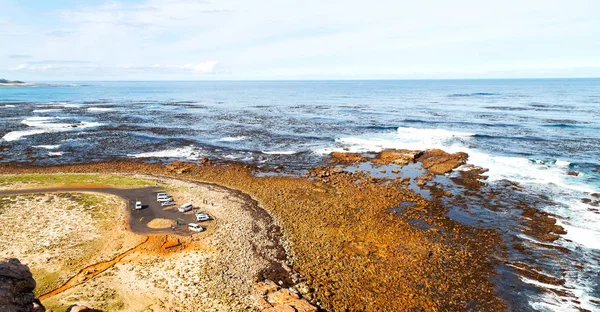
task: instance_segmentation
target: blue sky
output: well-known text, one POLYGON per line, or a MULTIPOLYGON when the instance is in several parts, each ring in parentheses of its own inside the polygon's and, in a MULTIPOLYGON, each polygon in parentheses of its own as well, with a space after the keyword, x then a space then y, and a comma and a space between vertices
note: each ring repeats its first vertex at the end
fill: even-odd
POLYGON ((576 77, 600 77, 600 0, 524 0, 485 1, 478 0, 368 1, 211 0, 65 1, 30 1, 0 0, 0 77, 27 80, 130 80, 308 79, 420 79, 475 78, 576 77))

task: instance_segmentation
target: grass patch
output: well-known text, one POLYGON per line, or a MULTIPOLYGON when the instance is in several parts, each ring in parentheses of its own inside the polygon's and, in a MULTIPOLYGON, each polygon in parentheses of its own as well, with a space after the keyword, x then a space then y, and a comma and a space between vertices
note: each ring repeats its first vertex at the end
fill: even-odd
POLYGON ((77 207, 81 207, 83 211, 90 212, 93 221, 106 221, 106 219, 118 219, 118 209, 113 207, 116 205, 120 205, 123 203, 120 199, 117 201, 113 201, 109 198, 103 195, 88 193, 66 192, 64 193, 57 193, 56 196, 67 199, 76 203, 76 206, 65 206, 64 209, 69 210, 75 209, 77 207))
POLYGON ((37 297, 59 286, 59 279, 62 271, 51 272, 40 268, 36 269, 32 269, 32 275, 36 282, 36 287, 34 291, 35 296, 37 297))
POLYGON ((155 186, 157 182, 153 180, 120 175, 96 174, 20 174, 18 175, 0 175, 0 186, 5 186, 17 183, 34 184, 37 186, 64 186, 87 185, 94 185, 116 187, 133 188, 151 186, 155 186))

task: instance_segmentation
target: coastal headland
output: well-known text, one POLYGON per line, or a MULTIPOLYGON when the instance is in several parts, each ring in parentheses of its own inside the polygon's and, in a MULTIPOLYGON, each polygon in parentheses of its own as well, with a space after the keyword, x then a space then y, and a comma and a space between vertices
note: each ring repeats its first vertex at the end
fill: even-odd
MULTIPOLYGON (((190 237, 178 233, 146 236, 129 231, 127 204, 105 214, 120 219, 101 226, 124 240, 112 248, 91 248, 85 254, 98 254, 87 261, 71 261, 72 266, 58 277, 43 271, 43 261, 33 269, 35 278, 50 279, 39 293, 47 306, 58 307, 77 301, 102 309, 127 311, 146 307, 161 308, 216 310, 260 310, 287 304, 300 311, 300 307, 333 311, 423 311, 506 310, 506 303, 498 294, 492 279, 496 274, 495 266, 503 257, 502 237, 494 230, 471 226, 453 220, 446 215, 448 209, 439 198, 453 198, 442 186, 430 187, 426 194, 419 191, 420 187, 464 164, 468 156, 464 153, 450 154, 440 150, 419 151, 388 150, 373 154, 331 153, 328 164, 313 168, 302 175, 287 175, 262 171, 247 164, 203 159, 198 162, 175 162, 165 164, 126 160, 95 163, 43 167, 6 164, 0 165, 0 189, 29 189, 43 187, 160 187, 185 200, 204 203, 203 209, 216 216, 207 231, 190 237), (78 277, 81 283, 69 282, 78 277), (92 291, 98 287, 105 291, 92 291)), ((57 199, 76 200, 82 193, 51 193, 3 198, 3 208, 26 201, 53 202, 57 199)), ((533 232, 550 241, 562 232, 549 217, 532 215, 533 232)), ((472 168, 455 181, 475 191, 482 182, 482 168, 472 168)), ((148 227, 168 228, 171 221, 158 218, 146 222, 148 227)), ((110 236, 99 231, 90 241, 102 242, 110 236)), ((117 200, 113 195, 105 195, 106 200, 117 200)), ((24 240, 39 238, 30 233, 24 240)), ((65 220, 71 218, 70 212, 65 212, 65 220)), ((59 251, 69 254, 70 247, 59 251)), ((31 252, 21 258, 34 257, 31 252)))

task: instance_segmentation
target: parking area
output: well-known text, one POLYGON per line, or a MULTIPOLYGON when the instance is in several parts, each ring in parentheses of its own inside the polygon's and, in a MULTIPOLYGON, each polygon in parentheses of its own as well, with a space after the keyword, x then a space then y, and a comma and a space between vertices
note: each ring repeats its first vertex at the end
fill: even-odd
MULTIPOLYGON (((169 234, 190 235, 192 232, 187 229, 187 224, 191 223, 195 223, 194 210, 182 213, 177 210, 178 206, 161 207, 161 203, 157 201, 157 193, 164 192, 162 189, 154 187, 147 187, 145 188, 129 189, 107 188, 58 188, 36 189, 0 191, 0 195, 13 195, 43 193, 82 192, 102 193, 114 195, 122 198, 128 203, 127 208, 129 216, 129 226, 132 232, 143 234, 169 234), (163 219, 172 220, 174 228, 149 228, 148 223, 155 219, 163 219), (142 205, 142 209, 136 210, 135 205, 136 201, 141 201, 142 205)), ((203 222, 202 227, 208 227, 203 222)))

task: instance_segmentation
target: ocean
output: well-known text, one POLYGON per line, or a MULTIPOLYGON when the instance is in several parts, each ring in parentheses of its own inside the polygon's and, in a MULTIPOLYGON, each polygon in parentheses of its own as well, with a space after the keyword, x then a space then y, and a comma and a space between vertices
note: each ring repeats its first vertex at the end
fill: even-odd
MULTIPOLYGON (((149 161, 196 160, 206 157, 245 162, 268 169, 284 166, 291 172, 299 172, 322 163, 331 151, 378 151, 385 148, 423 149, 438 148, 453 152, 464 151, 470 155, 468 163, 489 169, 487 183, 491 187, 509 182, 518 184, 522 188, 516 198, 536 203, 536 208, 554 215, 568 233, 550 244, 565 252, 559 252, 524 234, 512 222, 519 222, 515 213, 491 211, 479 203, 482 218, 497 221, 480 225, 499 229, 507 241, 531 242, 526 246, 539 251, 529 256, 509 250, 508 262, 500 268, 498 280, 500 295, 510 301, 512 309, 518 311, 559 311, 600 310, 600 214, 593 193, 600 193, 600 79, 524 79, 516 80, 334 81, 280 81, 52 82, 30 87, 0 87, 0 161, 43 165, 77 163, 127 158, 145 159, 149 161), (543 274, 565 280, 561 285, 550 284, 511 272, 510 267, 520 261, 526 262, 543 274)), ((464 216, 457 210, 450 213, 460 222, 472 222, 464 216)))

